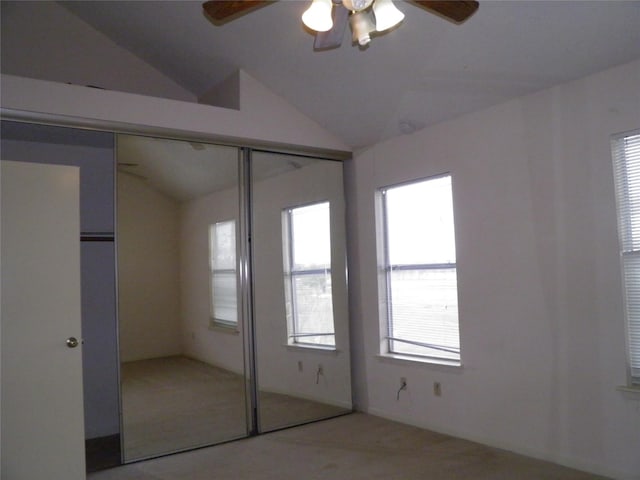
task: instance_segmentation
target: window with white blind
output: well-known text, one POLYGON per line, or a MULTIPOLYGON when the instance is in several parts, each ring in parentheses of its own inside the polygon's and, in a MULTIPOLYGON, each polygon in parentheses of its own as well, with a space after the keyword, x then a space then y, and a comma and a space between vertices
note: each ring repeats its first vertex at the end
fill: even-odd
POLYGON ((210 278, 210 296, 211 326, 237 327, 237 297, 236 252, 236 229, 234 220, 214 223, 209 228, 209 256, 210 278))
POLYGON ((630 382, 636 385, 640 385, 640 131, 613 138, 612 147, 617 202, 618 222, 622 266, 625 292, 627 339, 629 360, 630 382))
POLYGON ((330 209, 328 201, 315 204, 286 209, 283 213, 283 243, 285 298, 286 302, 289 344, 325 347, 335 347, 331 273, 330 209))
POLYGON ((383 279, 386 296, 386 353, 413 356, 456 364, 460 364, 460 352, 455 244, 451 176, 445 175, 421 181, 381 189, 379 194, 382 225, 381 231, 384 255, 383 279))

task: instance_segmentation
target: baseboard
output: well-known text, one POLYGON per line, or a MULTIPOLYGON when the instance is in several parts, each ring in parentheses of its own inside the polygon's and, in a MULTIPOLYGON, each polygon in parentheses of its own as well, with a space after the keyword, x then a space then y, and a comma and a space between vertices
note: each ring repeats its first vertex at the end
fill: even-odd
POLYGON ((502 450, 540 460, 549 462, 577 470, 620 480, 640 480, 639 476, 627 474, 613 469, 606 468, 600 465, 580 459, 564 455, 559 455, 528 448, 524 447, 519 447, 487 437, 480 436, 457 430, 437 427, 426 423, 416 422, 412 419, 400 416, 391 415, 386 412, 373 408, 358 410, 365 413, 400 423, 425 429, 434 432, 466 440, 502 450))
POLYGON ((331 400, 323 398, 314 397, 310 395, 301 394, 296 392, 292 392, 278 389, 266 388, 261 387, 259 390, 260 392, 269 393, 293 397, 303 400, 319 403, 325 404, 331 406, 348 410, 353 410, 352 404, 348 401, 335 400, 331 400))

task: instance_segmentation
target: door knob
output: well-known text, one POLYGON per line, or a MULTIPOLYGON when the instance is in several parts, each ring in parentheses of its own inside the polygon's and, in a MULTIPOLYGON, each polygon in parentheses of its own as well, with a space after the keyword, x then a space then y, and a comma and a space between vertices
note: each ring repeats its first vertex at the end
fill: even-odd
POLYGON ((74 348, 78 346, 79 342, 75 337, 70 337, 66 340, 66 344, 68 348, 74 348))

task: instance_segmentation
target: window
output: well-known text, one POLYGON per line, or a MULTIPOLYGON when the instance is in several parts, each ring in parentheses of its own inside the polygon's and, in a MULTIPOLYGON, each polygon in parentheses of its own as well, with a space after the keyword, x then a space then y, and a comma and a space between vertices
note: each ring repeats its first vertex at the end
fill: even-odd
POLYGON ((381 189, 379 198, 382 216, 383 250, 384 261, 382 278, 386 293, 386 353, 418 356, 439 361, 460 363, 456 262, 451 177, 447 175, 413 183, 381 189))
POLYGON ((236 245, 235 220, 220 222, 210 225, 209 230, 210 285, 211 313, 211 322, 213 326, 237 327, 237 305, 236 282, 236 245))
POLYGON ((613 149, 614 173, 616 189, 619 236, 625 293, 627 336, 631 384, 640 385, 640 131, 627 135, 615 138, 612 145, 613 149))
POLYGON ((330 210, 328 201, 311 205, 287 209, 283 213, 283 239, 284 275, 289 344, 335 347, 331 273, 330 210))

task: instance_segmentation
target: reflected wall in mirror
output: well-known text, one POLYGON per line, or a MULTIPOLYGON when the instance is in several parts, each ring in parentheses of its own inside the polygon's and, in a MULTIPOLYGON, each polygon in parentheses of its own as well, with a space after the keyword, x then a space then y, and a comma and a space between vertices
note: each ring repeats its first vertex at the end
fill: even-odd
POLYGON ((254 309, 259 410, 259 430, 264 432, 350 412, 352 408, 351 392, 346 271, 345 210, 343 194, 342 163, 297 156, 270 153, 254 152, 252 156, 253 181, 252 186, 254 309))
POLYGON ((120 345, 123 449, 125 462, 220 442, 248 435, 242 322, 238 322, 236 278, 237 221, 239 217, 238 149, 198 143, 123 135, 119 135, 117 141, 117 212, 118 300, 120 345))

